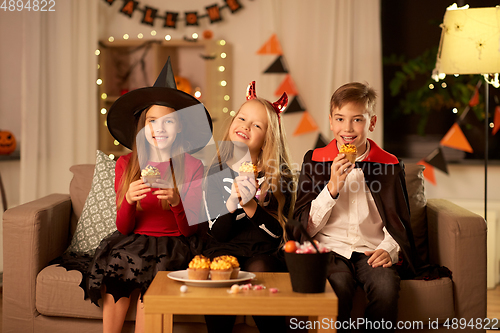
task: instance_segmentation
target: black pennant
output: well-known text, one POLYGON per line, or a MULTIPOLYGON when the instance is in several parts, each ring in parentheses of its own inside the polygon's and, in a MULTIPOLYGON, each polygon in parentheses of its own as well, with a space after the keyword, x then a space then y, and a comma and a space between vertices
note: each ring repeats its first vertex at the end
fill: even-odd
POLYGON ((284 63, 283 62, 282 56, 279 56, 274 62, 274 63, 269 66, 264 73, 288 73, 288 71, 284 63))
POLYGON ((424 159, 425 162, 442 171, 448 174, 447 163, 444 157, 444 155, 441 147, 438 147, 432 152, 424 159))
POLYGON ((132 15, 138 4, 138 1, 128 0, 129 1, 125 1, 120 11, 124 14, 130 17, 132 17, 132 15))
POLYGON ((305 111, 305 109, 300 102, 299 96, 294 96, 292 101, 289 104, 286 110, 286 112, 287 114, 296 112, 300 112, 305 111))
POLYGON ((211 23, 213 23, 218 22, 222 20, 222 18, 220 14, 220 9, 218 5, 216 4, 209 6, 206 7, 208 17, 209 17, 211 23))
POLYGON ((231 11, 233 14, 242 8, 243 8, 241 4, 237 1, 239 0, 225 0, 226 3, 228 7, 231 11))
POLYGON ((169 28, 176 28, 178 13, 174 12, 166 12, 165 17, 164 27, 169 28))
POLYGON ((143 24, 145 24, 153 26, 154 20, 156 16, 158 10, 150 7, 146 6, 144 10, 144 15, 142 21, 143 24))
POLYGON ((189 26, 198 26, 198 13, 195 11, 191 12, 185 12, 185 17, 186 25, 189 26))
MULTIPOLYGON (((324 147, 328 144, 328 140, 327 140, 323 137, 321 133, 318 136, 315 146, 315 149, 319 148, 323 148, 324 147)), ((288 110, 287 111, 288 113, 288 110)))

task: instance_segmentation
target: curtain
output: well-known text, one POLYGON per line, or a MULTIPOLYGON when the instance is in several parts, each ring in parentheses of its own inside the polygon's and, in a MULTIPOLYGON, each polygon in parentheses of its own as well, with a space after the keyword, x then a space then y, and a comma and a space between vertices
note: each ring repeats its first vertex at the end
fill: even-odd
POLYGON ((21 161, 20 184, 20 204, 45 196, 51 193, 68 193, 71 176, 69 169, 73 164, 94 163, 97 144, 97 98, 96 94, 97 60, 95 53, 98 37, 97 16, 98 0, 81 1, 77 0, 57 1, 56 10, 52 12, 23 12, 22 18, 21 85, 21 161))
MULTIPOLYGON (((314 1, 292 0, 273 0, 271 1, 259 1, 261 15, 259 31, 263 43, 274 33, 276 33, 283 49, 283 54, 289 73, 294 81, 302 103, 319 127, 319 131, 327 141, 333 139, 328 120, 330 98, 334 91, 343 84, 354 81, 366 82, 375 89, 378 95, 376 110, 378 120, 376 130, 369 136, 382 146, 383 119, 382 108, 383 103, 381 31, 380 20, 380 0, 320 0, 314 1)), ((301 114, 284 115, 284 122, 291 149, 293 161, 300 166, 304 152, 313 148, 319 132, 292 136, 300 120, 301 114)), ((284 77, 274 74, 263 74, 262 79, 270 90, 277 88, 284 77)), ((271 63, 272 56, 263 56, 261 61, 263 70, 271 63)))

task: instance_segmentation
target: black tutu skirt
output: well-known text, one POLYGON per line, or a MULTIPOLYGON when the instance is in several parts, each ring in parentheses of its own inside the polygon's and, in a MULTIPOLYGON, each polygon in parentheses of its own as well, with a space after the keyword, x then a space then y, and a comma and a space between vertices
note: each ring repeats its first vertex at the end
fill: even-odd
POLYGON ((116 302, 122 297, 129 297, 134 290, 139 289, 141 300, 158 271, 178 270, 186 269, 193 256, 199 253, 199 243, 196 235, 190 237, 178 236, 168 236, 158 237, 136 234, 124 235, 117 231, 102 241, 96 251, 86 273, 86 293, 96 305, 101 296, 102 287, 106 286, 106 293, 111 294, 116 302))

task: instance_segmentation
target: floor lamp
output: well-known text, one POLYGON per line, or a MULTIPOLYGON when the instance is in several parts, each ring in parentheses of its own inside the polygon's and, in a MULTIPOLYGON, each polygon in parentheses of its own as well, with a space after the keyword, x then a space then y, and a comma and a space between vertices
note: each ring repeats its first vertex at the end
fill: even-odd
POLYGON ((500 87, 498 76, 500 69, 500 6, 484 8, 457 7, 455 4, 447 8, 441 25, 442 31, 436 65, 432 77, 437 81, 445 78, 446 74, 482 74, 486 82, 485 87, 485 147, 484 170, 484 218, 487 219, 487 182, 489 127, 489 84, 496 88, 500 87))

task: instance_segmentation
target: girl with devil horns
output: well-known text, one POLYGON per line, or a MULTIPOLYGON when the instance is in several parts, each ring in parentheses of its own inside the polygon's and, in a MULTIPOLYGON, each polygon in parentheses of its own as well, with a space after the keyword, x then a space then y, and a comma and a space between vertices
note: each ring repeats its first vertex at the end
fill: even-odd
MULTIPOLYGON (((293 210, 295 195, 295 177, 289 166, 290 160, 284 128, 280 118, 288 102, 286 93, 275 103, 256 97, 254 81, 248 87, 246 101, 240 108, 227 129, 219 146, 218 153, 210 167, 204 181, 204 200, 209 224, 208 239, 204 252, 205 256, 212 258, 222 255, 232 255, 238 259, 241 269, 245 271, 286 271, 281 246, 284 242, 285 224, 293 210), (243 174, 241 165, 251 163, 255 166, 253 172, 243 174)), ((234 317, 224 316, 205 316, 209 332, 231 332, 234 324, 234 317)), ((271 330, 277 332, 276 320, 281 320, 281 328, 286 328, 284 318, 254 317, 260 332, 271 330)))

